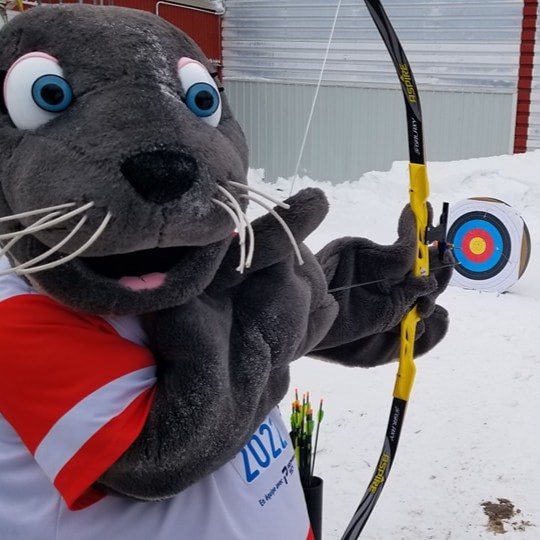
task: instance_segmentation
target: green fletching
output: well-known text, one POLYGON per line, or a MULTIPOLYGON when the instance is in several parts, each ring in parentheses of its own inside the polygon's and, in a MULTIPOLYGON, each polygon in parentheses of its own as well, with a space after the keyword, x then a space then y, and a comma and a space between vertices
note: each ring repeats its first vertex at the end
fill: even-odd
POLYGON ((320 400, 320 405, 315 422, 313 411, 311 407, 309 392, 303 394, 302 401, 298 401, 298 391, 296 388, 295 393, 296 400, 292 403, 292 411, 290 419, 291 423, 291 430, 290 435, 292 440, 297 463, 302 485, 307 486, 311 485, 313 475, 319 431, 319 427, 324 415, 323 406, 323 399, 320 400), (312 444, 312 438, 315 431, 315 445, 312 444))

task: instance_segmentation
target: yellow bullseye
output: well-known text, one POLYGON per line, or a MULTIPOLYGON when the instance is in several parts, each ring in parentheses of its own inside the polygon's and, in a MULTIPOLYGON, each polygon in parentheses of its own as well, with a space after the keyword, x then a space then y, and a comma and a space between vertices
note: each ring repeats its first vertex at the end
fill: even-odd
POLYGON ((480 237, 474 237, 470 242, 469 248, 472 253, 476 255, 480 255, 484 253, 486 250, 487 245, 484 239, 480 237))

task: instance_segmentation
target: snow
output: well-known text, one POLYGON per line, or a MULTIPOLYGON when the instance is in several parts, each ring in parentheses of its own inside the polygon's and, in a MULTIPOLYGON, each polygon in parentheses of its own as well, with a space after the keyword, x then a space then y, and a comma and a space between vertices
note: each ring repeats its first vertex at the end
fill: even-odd
MULTIPOLYGON (((491 157, 444 163, 428 163, 432 202, 437 216, 443 201, 453 203, 469 197, 486 196, 503 200, 519 212, 529 228, 532 243, 530 264, 520 280, 504 295, 450 287, 439 300, 450 311, 451 327, 445 340, 427 355, 416 360, 417 373, 394 465, 374 511, 361 536, 362 540, 465 540, 493 538, 482 503, 508 499, 520 513, 502 523, 506 540, 532 540, 540 538, 540 423, 537 408, 539 404, 540 358, 537 342, 540 336, 540 242, 540 150, 520 155, 491 157)), ((288 416, 295 386, 301 392, 310 391, 313 404, 324 398, 325 416, 321 429, 315 472, 324 479, 323 540, 339 539, 365 491, 380 454, 388 418, 397 364, 367 370, 352 369, 305 358, 293 363, 291 390, 281 406, 288 416)), ((319 186, 327 193, 331 207, 328 218, 307 242, 315 251, 331 239, 344 235, 365 236, 382 243, 394 242, 398 216, 408 197, 408 163, 396 162, 388 172, 369 172, 355 182, 334 185, 305 178, 295 180, 294 191, 307 186, 319 186)), ((260 171, 250 171, 250 183, 283 198, 290 194, 291 180, 281 179, 274 184, 263 183, 260 171)))

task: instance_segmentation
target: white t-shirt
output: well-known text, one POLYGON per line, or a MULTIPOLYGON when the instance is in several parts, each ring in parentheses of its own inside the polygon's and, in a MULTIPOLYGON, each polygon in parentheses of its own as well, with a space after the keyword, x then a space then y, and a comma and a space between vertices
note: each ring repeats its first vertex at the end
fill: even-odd
MULTIPOLYGON (((145 336, 135 317, 104 318, 77 313, 34 291, 19 276, 0 276, 0 518, 0 537, 5 540, 305 540, 312 537, 291 441, 278 409, 273 410, 234 459, 171 499, 163 502, 140 502, 104 494, 93 488, 94 481, 124 452, 140 433, 150 409, 155 389, 155 366, 151 353, 144 345, 145 336)), ((0 258, 0 270, 8 264, 0 258)))

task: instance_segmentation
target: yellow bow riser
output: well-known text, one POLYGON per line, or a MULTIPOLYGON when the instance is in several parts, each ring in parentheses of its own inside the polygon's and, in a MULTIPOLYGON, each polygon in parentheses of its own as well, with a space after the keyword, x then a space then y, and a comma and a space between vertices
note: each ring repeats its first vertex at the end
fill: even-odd
MULTIPOLYGON (((410 183, 410 205, 416 220, 417 242, 417 253, 414 268, 414 274, 418 277, 429 276, 429 251, 425 236, 428 224, 427 200, 429 196, 429 185, 426 166, 423 164, 409 163, 410 183)), ((414 381, 416 370, 414 362, 414 346, 416 334, 416 329, 419 318, 416 305, 402 320, 400 330, 401 334, 399 366, 393 396, 408 402, 414 381)))

